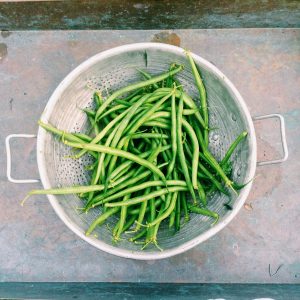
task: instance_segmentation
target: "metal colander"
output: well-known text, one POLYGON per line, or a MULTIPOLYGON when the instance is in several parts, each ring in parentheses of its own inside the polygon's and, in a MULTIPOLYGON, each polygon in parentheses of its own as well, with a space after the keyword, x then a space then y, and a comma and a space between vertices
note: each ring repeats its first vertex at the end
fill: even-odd
MULTIPOLYGON (((41 117, 42 121, 53 125, 65 131, 86 132, 88 125, 86 115, 79 109, 92 106, 92 96, 95 89, 100 90, 104 96, 121 87, 133 82, 140 81, 141 77, 136 68, 144 69, 151 74, 158 74, 167 70, 171 63, 183 64, 186 68, 176 76, 190 95, 197 99, 198 93, 195 87, 193 76, 183 49, 168 45, 156 43, 143 43, 122 46, 97 54, 80 65, 65 78, 57 88, 51 97, 41 117)), ((191 213, 191 220, 182 226, 181 230, 175 234, 167 225, 162 223, 158 236, 159 246, 165 250, 160 252, 155 246, 150 246, 141 252, 141 245, 136 245, 124 239, 117 244, 112 241, 111 229, 117 220, 111 217, 107 226, 98 227, 95 231, 95 236, 86 237, 84 233, 91 223, 101 211, 101 209, 92 210, 89 214, 80 213, 79 208, 83 206, 82 200, 75 195, 58 196, 50 195, 48 197, 53 207, 59 216, 69 228, 89 243, 102 250, 120 256, 138 259, 157 259, 171 256, 182 252, 200 243, 213 235, 223 228, 237 213, 242 206, 250 190, 251 182, 237 195, 232 194, 233 211, 228 211, 223 205, 229 198, 216 192, 209 200, 209 209, 218 212, 221 218, 217 225, 212 226, 213 219, 191 213)), ((256 141, 253 124, 250 115, 242 98, 230 81, 213 65, 199 56, 193 55, 194 60, 201 70, 207 93, 210 117, 210 128, 217 128, 209 134, 209 147, 218 160, 222 158, 229 146, 243 130, 247 130, 249 134, 247 139, 238 147, 233 156, 233 179, 238 182, 247 182, 254 176, 256 164, 256 141)), ((51 134, 40 128, 38 133, 37 148, 39 171, 44 188, 49 188, 87 184, 91 174, 85 170, 85 166, 92 162, 91 157, 87 155, 78 160, 67 157, 73 152, 51 134)))

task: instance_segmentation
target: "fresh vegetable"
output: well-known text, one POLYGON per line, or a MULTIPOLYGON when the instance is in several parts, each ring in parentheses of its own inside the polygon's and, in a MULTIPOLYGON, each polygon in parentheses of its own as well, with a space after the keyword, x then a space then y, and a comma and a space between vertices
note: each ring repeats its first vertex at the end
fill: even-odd
POLYGON ((77 152, 71 158, 77 159, 84 155, 91 155, 95 161, 85 168, 91 175, 90 185, 66 187, 44 190, 34 190, 28 193, 22 204, 32 195, 55 194, 78 194, 84 203, 84 210, 87 214, 92 210, 99 213, 86 232, 88 236, 112 216, 116 216, 117 220, 112 231, 112 238, 117 243, 120 239, 128 237, 129 241, 142 245, 142 249, 153 243, 159 250, 159 230, 162 223, 166 222, 171 230, 177 231, 197 213, 210 219, 213 226, 219 219, 219 214, 210 209, 210 193, 217 191, 230 197, 230 190, 239 190, 246 184, 238 184, 231 179, 232 163, 230 159, 237 146, 246 138, 247 132, 243 131, 231 145, 222 160, 218 162, 210 150, 208 145, 209 125, 209 109, 204 81, 190 53, 186 51, 187 59, 190 65, 199 94, 200 108, 175 76, 183 70, 183 66, 172 64, 167 72, 154 76, 143 70, 137 70, 145 80, 123 87, 104 99, 98 91, 93 96, 95 107, 82 109, 90 122, 91 128, 88 133, 76 133, 66 132, 46 123, 39 121, 41 127, 60 138, 64 143, 77 152))

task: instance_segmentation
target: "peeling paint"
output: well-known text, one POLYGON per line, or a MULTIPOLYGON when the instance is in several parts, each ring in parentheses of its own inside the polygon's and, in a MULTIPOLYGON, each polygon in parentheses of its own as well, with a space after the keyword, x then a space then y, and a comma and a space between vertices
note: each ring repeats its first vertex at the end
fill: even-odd
POLYGON ((173 32, 171 33, 163 31, 163 32, 158 33, 154 35, 151 41, 154 42, 164 43, 173 45, 178 46, 180 46, 181 42, 181 40, 179 36, 175 33, 173 32))
POLYGON ((5 57, 6 57, 8 52, 7 47, 8 46, 4 43, 0 43, 0 62, 2 62, 5 57))
POLYGON ((11 32, 7 30, 2 30, 1 32, 1 36, 4 38, 6 38, 11 35, 11 32))

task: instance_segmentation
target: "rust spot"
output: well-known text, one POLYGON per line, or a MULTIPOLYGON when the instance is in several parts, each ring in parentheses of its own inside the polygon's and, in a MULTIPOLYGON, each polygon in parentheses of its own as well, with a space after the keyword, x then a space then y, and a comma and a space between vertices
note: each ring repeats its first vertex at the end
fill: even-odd
POLYGON ((246 203, 245 202, 244 207, 245 209, 249 211, 252 211, 253 209, 251 202, 250 204, 246 203))
POLYGON ((7 54, 7 45, 4 43, 0 43, 0 62, 4 59, 7 54))
POLYGON ((13 109, 13 100, 15 99, 11 98, 9 101, 10 110, 12 111, 13 109))
POLYGON ((158 33, 154 35, 151 41, 153 42, 164 43, 173 45, 178 46, 180 46, 181 41, 179 36, 175 33, 172 33, 163 31, 163 32, 158 33))
POLYGON ((68 41, 68 45, 71 47, 76 47, 77 46, 79 42, 75 40, 70 40, 72 41, 68 41))
POLYGON ((1 36, 4 38, 8 37, 11 33, 10 31, 6 30, 1 30, 1 36))

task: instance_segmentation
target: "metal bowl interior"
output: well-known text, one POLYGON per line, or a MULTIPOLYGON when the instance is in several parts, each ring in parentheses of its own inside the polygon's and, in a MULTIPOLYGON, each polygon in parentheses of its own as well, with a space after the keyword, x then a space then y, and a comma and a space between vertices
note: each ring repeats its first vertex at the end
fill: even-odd
MULTIPOLYGON (((185 68, 177 77, 189 94, 197 100, 198 96, 190 68, 183 49, 173 46, 155 43, 141 43, 122 46, 97 54, 80 65, 65 78, 53 93, 41 117, 42 120, 66 131, 85 132, 88 126, 87 119, 81 109, 92 105, 92 94, 95 89, 100 89, 105 94, 115 90, 124 85, 141 80, 141 76, 136 68, 144 69, 153 74, 161 73, 168 69, 171 63, 183 64, 185 68)), ((172 256, 187 250, 209 238, 226 226, 238 212, 242 206, 251 188, 251 182, 237 195, 232 194, 232 200, 233 210, 227 210, 223 204, 229 200, 226 196, 216 193, 209 199, 209 208, 219 213, 221 217, 218 225, 212 226, 213 219, 193 214, 191 220, 182 226, 181 230, 176 234, 168 228, 167 224, 163 224, 158 236, 159 244, 164 250, 162 252, 151 246, 142 251, 140 246, 129 242, 125 239, 116 244, 112 240, 110 231, 117 219, 111 218, 108 225, 97 228, 94 236, 87 237, 84 233, 92 221, 100 213, 101 209, 96 209, 87 214, 82 214, 78 208, 82 206, 82 200, 75 195, 60 196, 48 195, 49 200, 56 212, 65 224, 74 232, 89 243, 102 250, 119 256, 137 259, 158 259, 172 256)), ((240 94, 226 76, 210 63, 197 55, 192 55, 201 72, 206 86, 210 116, 210 127, 215 129, 209 134, 209 145, 211 150, 218 159, 222 158, 229 146, 242 130, 247 130, 249 134, 248 139, 234 152, 233 163, 234 168, 233 177, 237 182, 247 182, 254 177, 256 162, 256 140, 253 124, 247 108, 240 94)), ((39 172, 44 188, 48 188, 60 186, 69 186, 87 183, 90 176, 84 167, 91 162, 91 157, 85 156, 78 160, 66 157, 71 154, 70 149, 61 143, 57 138, 40 128, 38 133, 37 150, 39 172)))

